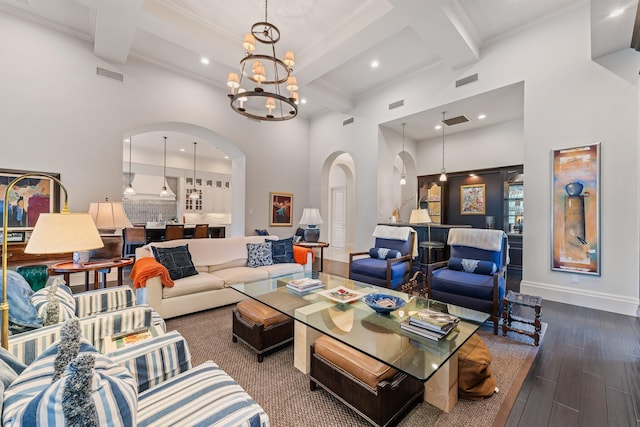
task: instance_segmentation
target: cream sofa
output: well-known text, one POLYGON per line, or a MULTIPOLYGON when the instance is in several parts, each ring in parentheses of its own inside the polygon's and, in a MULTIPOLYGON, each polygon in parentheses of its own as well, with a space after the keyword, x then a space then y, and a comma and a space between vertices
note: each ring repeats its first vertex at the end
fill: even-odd
POLYGON ((296 263, 285 263, 253 268, 247 266, 248 251, 246 243, 263 243, 266 236, 244 236, 219 239, 184 239, 153 243, 136 249, 136 259, 154 256, 150 246, 169 247, 187 245, 194 265, 199 274, 176 280, 174 287, 164 287, 159 276, 152 277, 146 280, 146 285, 138 290, 138 299, 151 305, 164 319, 235 303, 244 299, 243 295, 229 287, 233 284, 260 280, 303 272, 311 271, 312 257, 311 251, 306 252, 306 261, 304 265, 296 263))

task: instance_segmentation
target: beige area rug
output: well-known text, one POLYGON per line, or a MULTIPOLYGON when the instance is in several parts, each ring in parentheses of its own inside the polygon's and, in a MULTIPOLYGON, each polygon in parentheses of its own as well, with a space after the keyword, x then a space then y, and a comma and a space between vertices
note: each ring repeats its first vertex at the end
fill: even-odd
MULTIPOLYGON (((368 426, 367 422, 323 390, 310 391, 308 376, 293 368, 293 346, 265 356, 263 363, 258 363, 255 354, 241 343, 233 343, 231 339, 231 306, 167 320, 167 330, 179 330, 187 340, 191 351, 194 366, 211 359, 236 380, 268 413, 273 427, 297 426, 368 426)), ((530 344, 531 339, 510 333, 508 338, 492 335, 492 325, 486 323, 479 332, 493 356, 492 369, 501 393, 482 401, 470 401, 460 400, 451 413, 447 414, 424 402, 417 405, 400 421, 399 426, 481 426, 504 425, 538 349, 530 344)))

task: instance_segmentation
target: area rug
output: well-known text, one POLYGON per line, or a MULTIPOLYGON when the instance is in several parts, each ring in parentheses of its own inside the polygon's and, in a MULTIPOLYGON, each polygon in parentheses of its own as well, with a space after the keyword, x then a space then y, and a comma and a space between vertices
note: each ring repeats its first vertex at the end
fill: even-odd
MULTIPOLYGON (((263 363, 258 363, 256 355, 241 343, 233 343, 231 339, 232 310, 229 306, 167 320, 167 330, 178 330, 186 339, 191 350, 194 366, 211 359, 230 375, 266 410, 274 427, 297 426, 368 426, 367 422, 323 390, 310 391, 308 376, 293 368, 293 346, 265 356, 263 363)), ((515 336, 507 338, 493 335, 491 324, 487 323, 478 331, 492 353, 493 361, 491 367, 501 393, 482 401, 470 401, 460 400, 454 409, 448 414, 424 402, 416 405, 400 422, 398 426, 421 426, 430 425, 442 427, 457 426, 493 426, 495 421, 503 424, 506 420, 520 388, 532 363, 538 348, 531 345, 531 340, 525 337, 515 336)))

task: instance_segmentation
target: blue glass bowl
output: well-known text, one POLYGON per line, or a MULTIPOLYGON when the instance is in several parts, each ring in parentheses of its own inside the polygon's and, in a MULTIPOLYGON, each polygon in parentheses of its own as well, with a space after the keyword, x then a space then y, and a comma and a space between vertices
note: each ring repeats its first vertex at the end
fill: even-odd
POLYGON ((401 308, 405 306, 406 302, 401 298, 392 295, 377 293, 365 295, 362 299, 362 301, 375 311, 381 314, 387 314, 391 312, 401 308))

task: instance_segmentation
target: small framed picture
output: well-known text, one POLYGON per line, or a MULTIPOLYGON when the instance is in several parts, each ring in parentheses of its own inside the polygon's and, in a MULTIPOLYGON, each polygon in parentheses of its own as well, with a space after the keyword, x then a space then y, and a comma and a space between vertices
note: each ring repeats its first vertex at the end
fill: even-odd
POLYGON ((460 189, 461 201, 461 215, 484 215, 486 211, 485 196, 485 184, 474 184, 472 185, 462 185, 460 189))
POLYGON ((270 192, 270 226, 292 226, 293 200, 293 193, 270 192))
MULTIPOLYGON (((26 233, 25 232, 15 231, 10 231, 8 232, 7 233, 7 241, 8 243, 13 242, 13 243, 18 242, 24 242, 26 233)), ((2 242, 4 237, 1 231, 0 232, 0 242, 2 242)))

